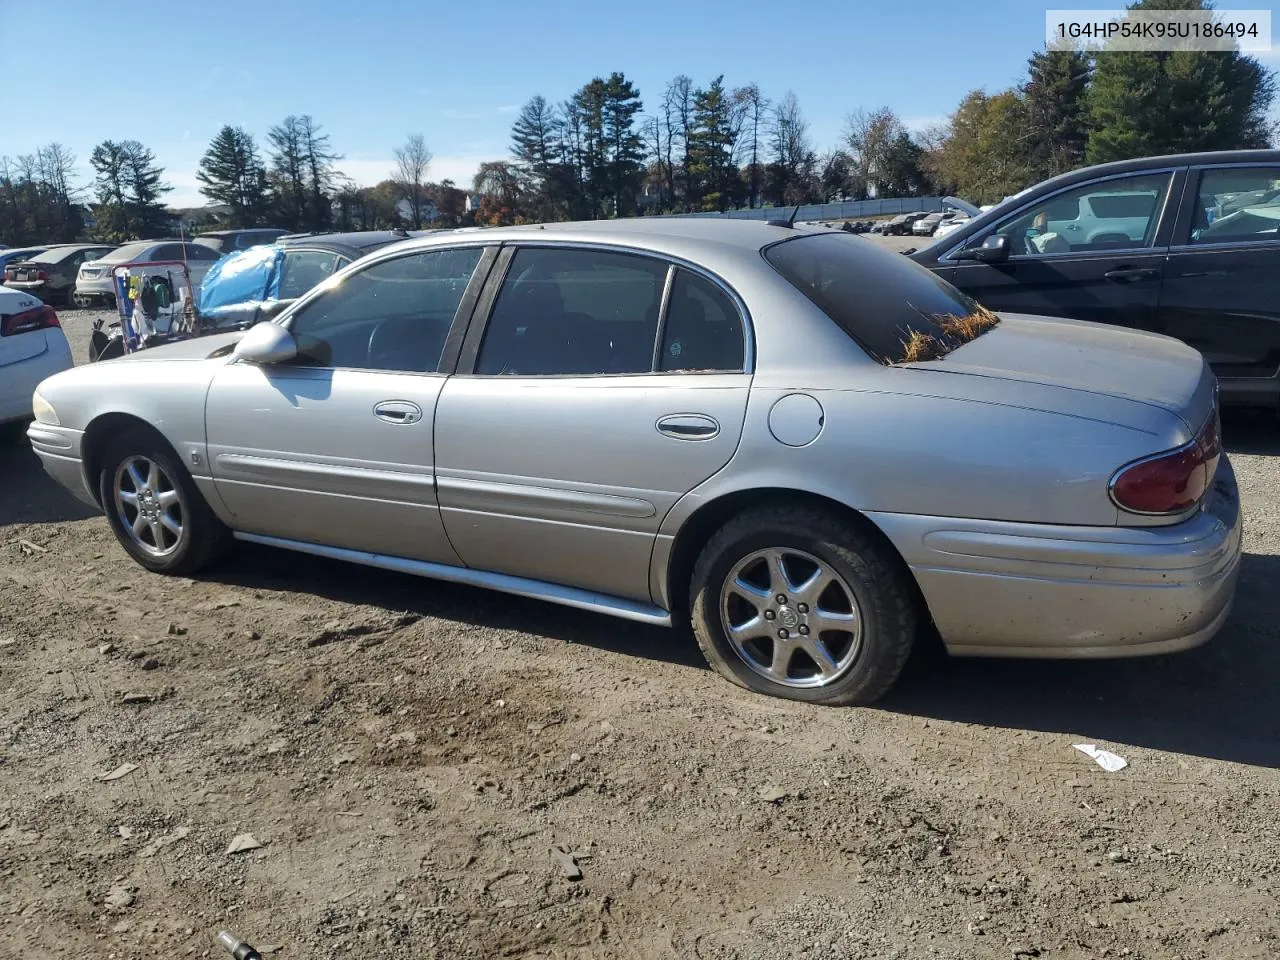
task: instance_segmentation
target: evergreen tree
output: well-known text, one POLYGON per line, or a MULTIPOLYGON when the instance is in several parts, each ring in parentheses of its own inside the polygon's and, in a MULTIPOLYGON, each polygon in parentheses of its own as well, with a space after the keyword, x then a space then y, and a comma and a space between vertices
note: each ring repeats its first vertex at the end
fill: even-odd
POLYGON ((96 174, 95 186, 99 201, 98 212, 98 232, 103 238, 120 241, 135 238, 143 239, 164 233, 168 217, 159 197, 173 189, 162 180, 164 170, 156 164, 153 152, 136 140, 114 141, 108 140, 96 146, 89 160, 96 174))
POLYGON ((261 223, 267 208, 267 184, 266 169, 259 157, 253 137, 242 128, 226 125, 216 135, 200 163, 196 178, 202 185, 201 192, 212 201, 226 205, 231 209, 227 220, 230 227, 251 227, 261 223))
POLYGON ((614 216, 633 216, 636 211, 636 199, 645 172, 643 141, 636 126, 636 118, 643 106, 638 92, 622 73, 613 72, 604 83, 602 106, 602 130, 604 146, 604 163, 607 170, 608 186, 606 193, 609 212, 614 216))
POLYGON ((268 140, 272 148, 270 156, 270 183, 272 196, 276 207, 275 217, 283 227, 296 231, 303 229, 307 213, 306 174, 304 150, 299 118, 290 114, 281 124, 271 127, 268 133, 268 140))
POLYGON ((741 183, 734 154, 740 131, 741 111, 726 93, 721 74, 705 89, 697 89, 694 94, 694 122, 690 136, 689 153, 690 170, 697 183, 703 210, 725 210, 741 201, 741 183))
MULTIPOLYGON (((1269 140, 1268 112, 1275 97, 1274 74, 1254 59, 1238 52, 1174 51, 1106 51, 1100 51, 1088 98, 1092 130, 1088 138, 1086 158, 1091 163, 1176 152, 1267 147, 1269 140)), ((1143 0, 1128 9, 1211 9, 1203 0, 1143 0)))
POLYGON ((1084 54, 1075 50, 1047 50, 1034 53, 1028 62, 1029 74, 1021 92, 1026 105, 1028 126, 1026 136, 1033 178, 1040 180, 1075 169, 1084 163, 1089 123, 1087 96, 1090 79, 1090 62, 1084 54))

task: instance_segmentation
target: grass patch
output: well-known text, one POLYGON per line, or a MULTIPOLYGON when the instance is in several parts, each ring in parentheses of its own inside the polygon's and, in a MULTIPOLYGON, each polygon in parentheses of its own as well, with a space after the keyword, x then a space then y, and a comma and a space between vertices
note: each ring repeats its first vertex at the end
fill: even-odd
POLYGON ((914 363, 940 359, 960 346, 977 338, 1000 323, 1000 317, 985 307, 979 306, 972 312, 963 316, 952 314, 938 315, 929 319, 940 330, 941 335, 928 334, 909 327, 906 338, 902 340, 902 356, 895 363, 914 363))

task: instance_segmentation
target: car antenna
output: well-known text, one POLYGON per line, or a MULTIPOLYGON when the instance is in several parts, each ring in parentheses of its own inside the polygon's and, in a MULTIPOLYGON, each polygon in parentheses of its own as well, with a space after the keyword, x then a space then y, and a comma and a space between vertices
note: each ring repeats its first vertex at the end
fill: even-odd
POLYGON ((791 214, 786 220, 778 219, 771 219, 766 221, 767 225, 780 227, 793 228, 795 219, 800 208, 798 203, 793 209, 791 214))

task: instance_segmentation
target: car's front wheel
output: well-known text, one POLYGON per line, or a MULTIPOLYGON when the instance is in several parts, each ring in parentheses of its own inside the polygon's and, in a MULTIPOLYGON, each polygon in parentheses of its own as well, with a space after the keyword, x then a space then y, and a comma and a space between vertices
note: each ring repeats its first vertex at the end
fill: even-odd
POLYGON ((707 544, 696 563, 691 584, 691 620, 698 643, 713 668, 730 680, 753 691, 796 700, 836 705, 863 705, 881 698, 896 681, 910 653, 917 628, 916 599, 901 559, 867 532, 837 514, 804 506, 768 506, 747 511, 727 523, 707 544))
POLYGON ((189 475, 163 440, 145 428, 132 428, 112 439, 103 457, 99 479, 100 498, 112 530, 125 550, 141 565, 154 572, 184 575, 193 573, 212 562, 230 544, 230 533, 213 513, 189 475))

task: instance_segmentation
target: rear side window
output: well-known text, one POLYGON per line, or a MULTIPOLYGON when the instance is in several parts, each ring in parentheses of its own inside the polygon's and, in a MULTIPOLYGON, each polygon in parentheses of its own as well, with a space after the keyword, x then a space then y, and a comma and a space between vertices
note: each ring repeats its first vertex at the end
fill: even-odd
POLYGON ((737 372, 742 370, 744 363, 744 333, 741 318, 734 304, 726 294, 711 282, 684 269, 678 269, 673 284, 665 322, 663 340, 658 369, 663 372, 680 371, 704 371, 737 372))
POLYGON ((815 304, 877 361, 885 364, 903 361, 913 334, 945 342, 950 339, 942 324, 949 317, 964 317, 981 311, 980 305, 940 277, 905 256, 868 245, 867 241, 840 231, 782 241, 765 249, 764 258, 789 282, 815 304))
POLYGON ((477 360, 476 374, 542 376, 634 374, 651 372, 667 264, 650 258, 597 250, 527 248, 516 252, 495 304, 477 360))
POLYGON ((1280 240, 1280 167, 1226 168, 1205 170, 1200 176, 1197 204, 1190 239, 1190 243, 1239 242, 1260 242, 1280 240))

